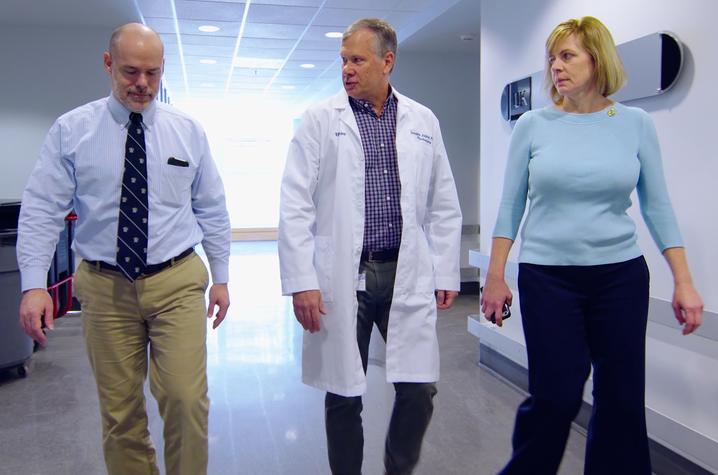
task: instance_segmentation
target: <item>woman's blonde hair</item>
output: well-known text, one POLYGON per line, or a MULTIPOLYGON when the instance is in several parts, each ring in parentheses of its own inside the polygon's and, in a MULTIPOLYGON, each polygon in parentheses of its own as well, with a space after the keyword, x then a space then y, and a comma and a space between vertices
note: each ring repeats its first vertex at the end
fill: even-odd
POLYGON ((611 34, 605 25, 595 17, 587 16, 578 19, 570 19, 559 24, 554 29, 546 40, 546 67, 545 82, 552 100, 556 104, 563 103, 563 97, 558 92, 553 82, 551 71, 551 66, 548 61, 551 51, 562 41, 574 33, 579 41, 592 58, 594 63, 594 76, 598 92, 605 97, 610 96, 621 88, 626 83, 626 75, 611 34))

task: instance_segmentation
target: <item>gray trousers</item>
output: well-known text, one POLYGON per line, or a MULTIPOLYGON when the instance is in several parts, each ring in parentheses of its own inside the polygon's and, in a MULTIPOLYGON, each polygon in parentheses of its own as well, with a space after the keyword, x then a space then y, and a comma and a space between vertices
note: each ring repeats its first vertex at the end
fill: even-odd
MULTIPOLYGON (((435 383, 394 383, 396 396, 385 444, 384 464, 387 475, 410 475, 418 462, 423 438, 433 413, 433 398, 437 392, 435 383)), ((328 392, 325 399, 325 418, 330 468, 334 475, 361 475, 364 440, 361 413, 363 408, 361 396, 346 397, 328 392)), ((386 342, 388 324, 396 270, 396 261, 386 262, 361 262, 360 272, 366 273, 366 291, 358 291, 357 341, 365 373, 367 369, 369 341, 375 323, 386 342)))

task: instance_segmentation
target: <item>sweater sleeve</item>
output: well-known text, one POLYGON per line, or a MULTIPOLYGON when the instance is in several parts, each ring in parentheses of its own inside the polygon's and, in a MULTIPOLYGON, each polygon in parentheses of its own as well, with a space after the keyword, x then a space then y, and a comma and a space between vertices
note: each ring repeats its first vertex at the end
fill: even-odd
POLYGON ((520 117, 516 123, 511 136, 504 179, 503 191, 493 235, 493 237, 504 237, 515 241, 524 212, 527 198, 529 173, 528 169, 531 152, 531 113, 526 113, 520 117))
POLYGON ((682 247, 683 243, 677 223, 668 194, 662 167, 660 148, 654 124, 647 113, 642 113, 641 135, 638 156, 640 164, 640 173, 637 188, 641 212, 653 239, 661 252, 668 248, 675 247, 682 247))

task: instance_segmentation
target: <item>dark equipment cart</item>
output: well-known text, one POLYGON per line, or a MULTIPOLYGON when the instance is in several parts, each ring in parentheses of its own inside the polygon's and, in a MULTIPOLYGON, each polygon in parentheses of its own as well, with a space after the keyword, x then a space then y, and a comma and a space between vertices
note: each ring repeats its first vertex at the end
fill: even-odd
MULTIPOLYGON (((0 310, 0 369, 16 369, 21 378, 26 376, 26 363, 32 355, 35 346, 33 340, 25 334, 19 324, 19 308, 21 297, 21 285, 19 268, 16 255, 17 232, 20 202, 15 200, 0 200, 0 302, 2 306, 0 310)), ((71 248, 73 227, 76 216, 72 212, 66 219, 66 225, 60 234, 57 246, 48 275, 47 286, 53 302, 55 319, 63 316, 72 306, 72 284, 74 269, 74 260, 71 248)))
POLYGON ((17 226, 20 205, 18 201, 0 200, 0 301, 2 305, 0 312, 0 369, 16 369, 21 378, 26 375, 25 363, 33 353, 33 340, 25 334, 19 323, 19 307, 21 296, 20 274, 16 256, 17 226))

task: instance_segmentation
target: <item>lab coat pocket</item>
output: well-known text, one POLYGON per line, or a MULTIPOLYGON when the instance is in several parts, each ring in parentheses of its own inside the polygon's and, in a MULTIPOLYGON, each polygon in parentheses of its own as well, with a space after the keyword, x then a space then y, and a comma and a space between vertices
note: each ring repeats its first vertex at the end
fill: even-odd
POLYGON ((416 206, 419 222, 422 222, 426 210, 433 173, 433 155, 430 147, 426 146, 421 149, 417 155, 416 166, 416 206))
POLYGON ((435 282, 433 275, 429 276, 422 276, 417 279, 417 284, 415 290, 417 294, 429 294, 433 295, 436 289, 435 282))
POLYGON ((419 293, 432 293, 436 290, 434 269, 432 255, 429 244, 426 237, 420 230, 417 234, 418 249, 416 262, 417 276, 416 291, 419 293))
POLYGON ((414 148, 412 153, 415 158, 417 177, 417 182, 419 185, 428 183, 428 181, 432 172, 433 164, 434 150, 432 145, 427 143, 419 142, 414 148))
POLYGON ((191 187, 195 174, 195 170, 192 166, 182 167, 163 163, 162 168, 161 195, 163 203, 171 206, 180 207, 190 202, 191 198, 191 187))
POLYGON ((419 187, 416 192, 415 199, 416 221, 422 226, 426 218, 426 214, 428 202, 428 197, 429 193, 428 188, 423 187, 419 187))
POLYGON ((333 301, 333 292, 332 279, 334 263, 334 247, 330 236, 315 236, 314 266, 316 271, 321 294, 324 301, 329 302, 333 301))

